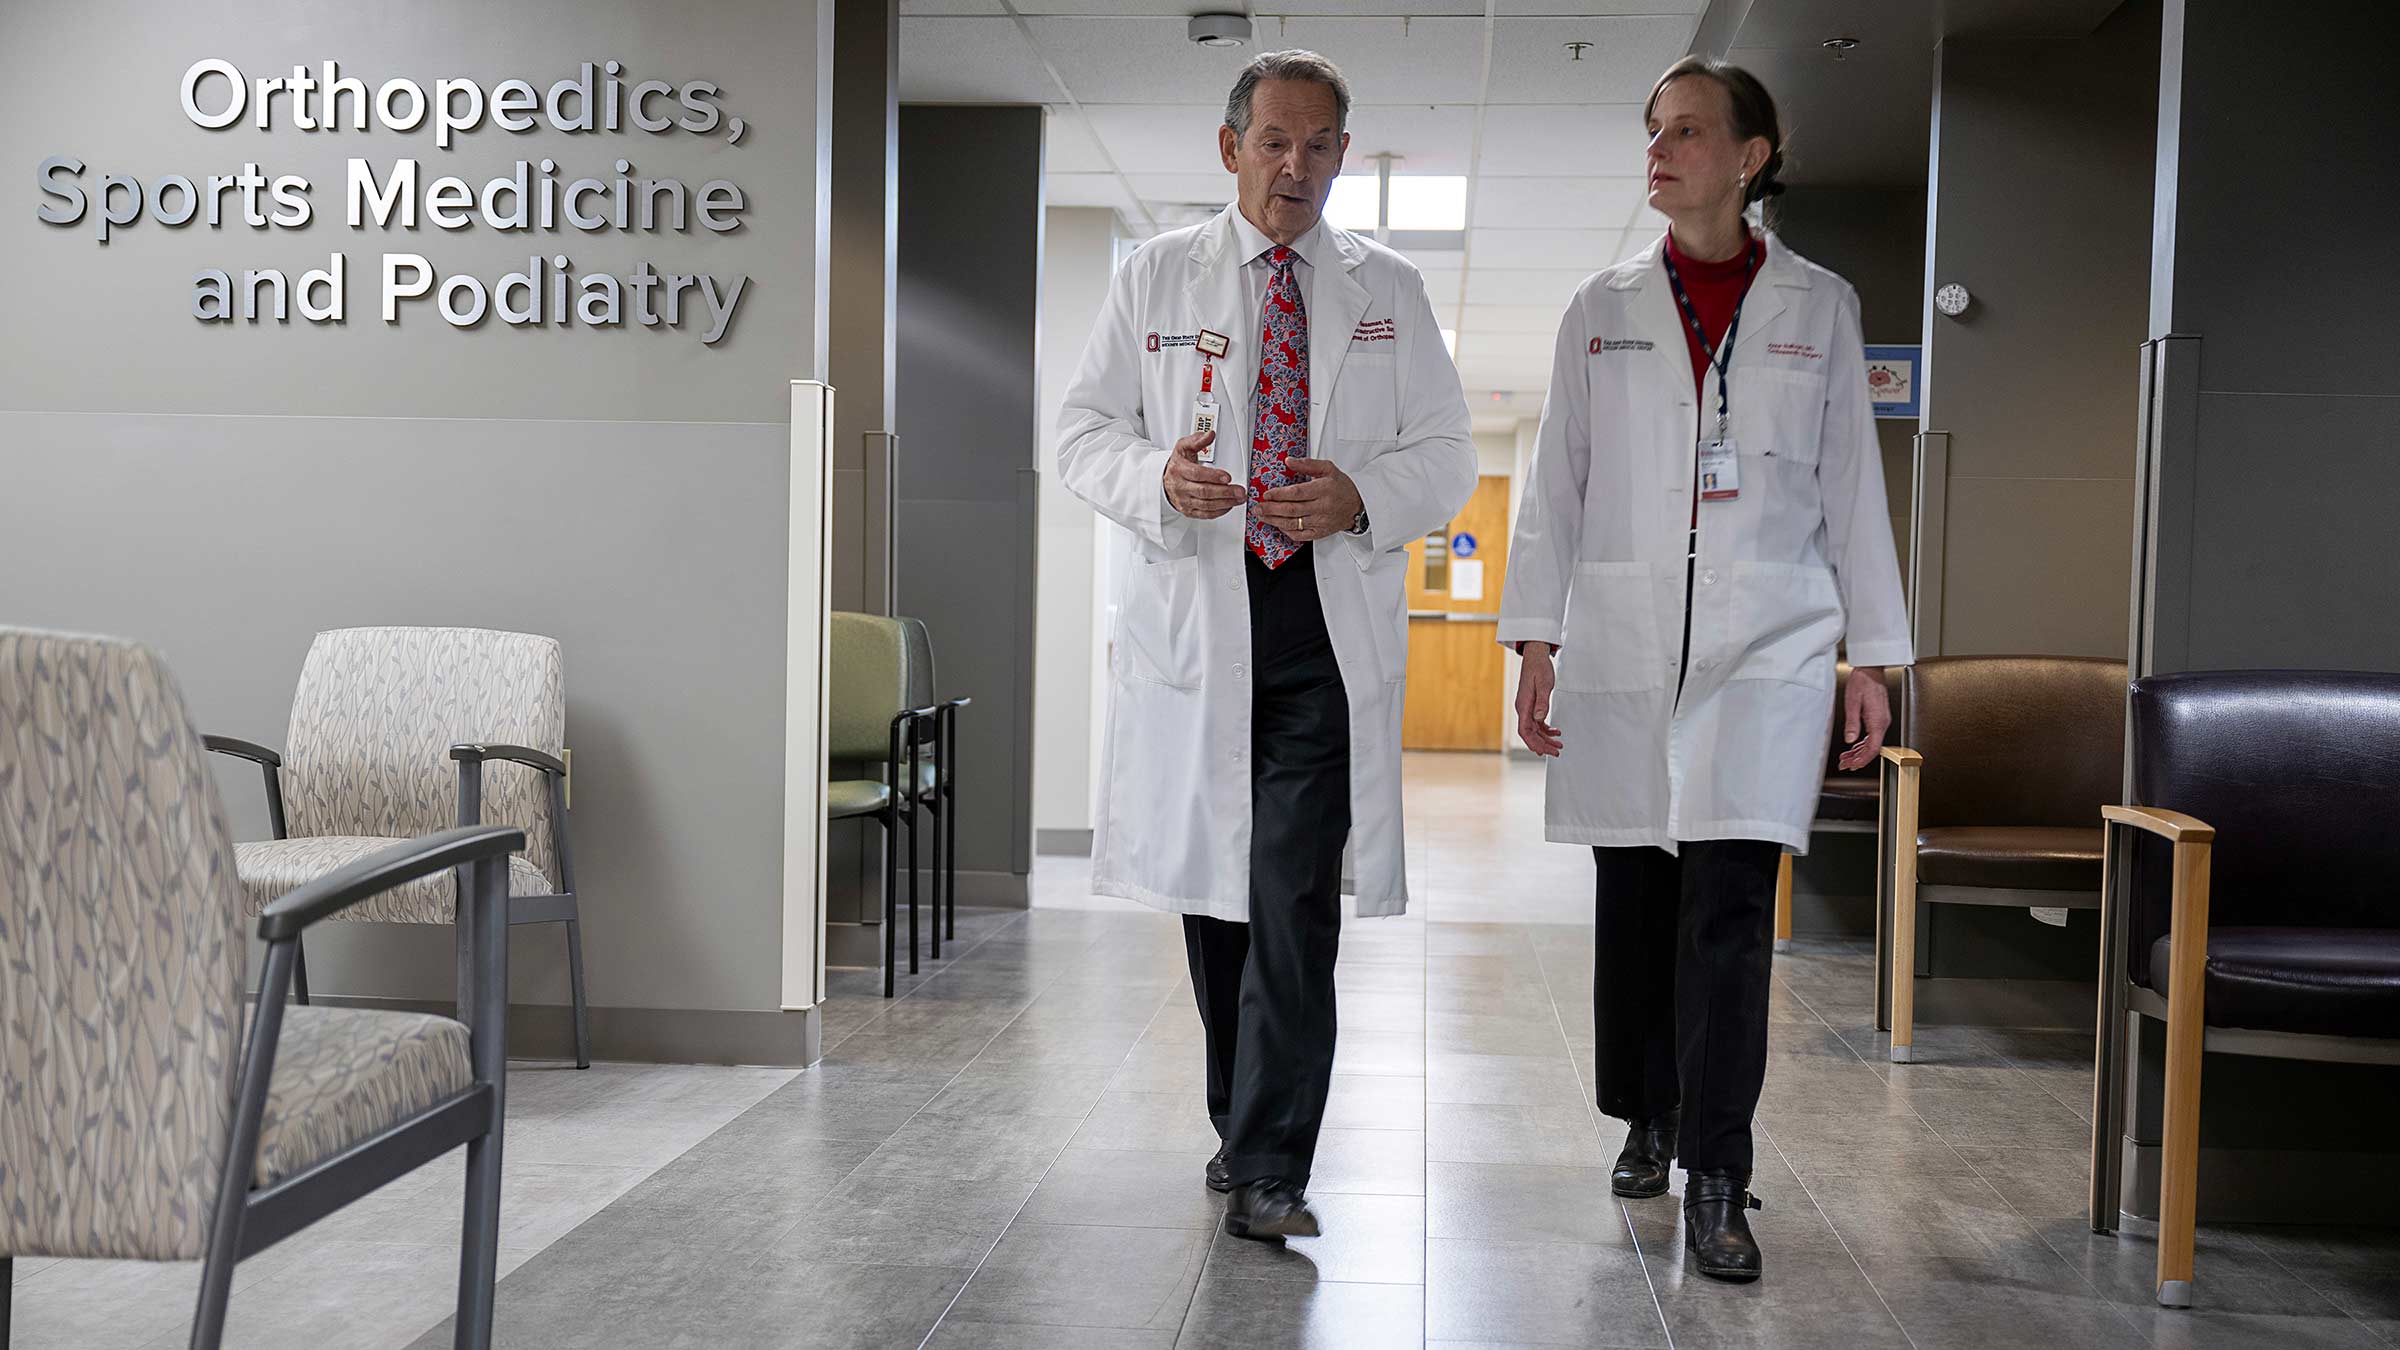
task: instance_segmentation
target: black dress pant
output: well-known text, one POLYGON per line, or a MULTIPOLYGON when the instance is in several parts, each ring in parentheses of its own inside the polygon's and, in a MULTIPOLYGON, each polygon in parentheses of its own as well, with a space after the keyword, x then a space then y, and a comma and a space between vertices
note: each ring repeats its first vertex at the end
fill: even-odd
POLYGON ((1627 1121, 1653 1118, 1681 1106, 1679 1161, 1690 1172, 1729 1169, 1748 1175, 1753 1163, 1752 1122, 1765 1077, 1773 902, 1781 845, 1751 840, 1684 841, 1677 856, 1655 847, 1595 848, 1597 956, 1593 986, 1599 1110, 1627 1121))
POLYGON ((1227 1167, 1235 1184, 1276 1177, 1306 1186, 1329 1089, 1336 1035, 1334 969, 1340 937, 1340 866, 1351 822, 1348 703, 1317 592, 1312 550, 1305 547, 1277 570, 1246 554, 1252 637, 1251 839, 1248 924, 1189 914, 1184 919, 1188 959, 1206 1041, 1208 1110, 1227 1149, 1227 1167))

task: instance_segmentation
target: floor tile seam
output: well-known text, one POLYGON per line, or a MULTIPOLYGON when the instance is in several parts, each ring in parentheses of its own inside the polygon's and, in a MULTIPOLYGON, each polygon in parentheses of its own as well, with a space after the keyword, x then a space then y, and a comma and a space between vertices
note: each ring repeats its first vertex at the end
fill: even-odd
POLYGON ((2059 1249, 2032 1216, 2028 1215, 1970 1158, 1945 1138, 1941 1141, 1955 1153, 1967 1168, 2041 1244, 2093 1297, 2105 1306, 2141 1340, 2149 1340, 2149 1328, 2135 1315, 2133 1310, 2112 1297, 2063 1251, 2059 1249))
POLYGON ((1832 1234, 1869 1289, 1913 1350, 1918 1346, 1913 1333, 1892 1307, 1872 1274, 1826 1211, 1807 1180, 1774 1138, 1772 1131, 1762 1128, 1759 1132, 1791 1173, 1828 1232, 1832 1234))
POLYGON ((2400 1345, 2400 1343, 2348 1307, 2298 1268, 2285 1261, 2270 1249, 2252 1239, 2245 1233, 2228 1231, 2220 1235, 2240 1238, 2261 1256, 2350 1320, 2362 1326, 2368 1334, 2387 1345, 2400 1345))
MULTIPOLYGON (((969 1272, 966 1280, 961 1283, 958 1290, 931 1323, 918 1343, 918 1350, 923 1350, 930 1342, 968 1288, 988 1264, 991 1255, 1022 1220, 1023 1215, 1029 1206, 1034 1195, 1038 1194, 1040 1187, 1057 1167, 1058 1160, 1071 1145, 1073 1139, 1088 1124, 1091 1117, 1098 1108, 1098 1103, 1096 1100, 1092 1106, 1086 1108, 1078 1118, 1078 1123, 1075 1129, 1067 1134, 1068 1144, 1062 1146, 1058 1154, 1054 1155, 1045 1166, 1041 1175, 1035 1179, 1032 1187, 1028 1192, 1026 1197, 1001 1227, 997 1236, 969 1272)), ((1126 1061, 1130 1060, 1141 1042, 1137 1039, 1133 1046, 1128 1047, 1111 1073, 1112 1079, 1116 1072, 1121 1071, 1126 1061)), ((1166 1003, 1173 998, 1173 989, 1161 997, 1160 1009, 1152 1014, 1152 1021, 1162 1014, 1166 1003)), ((1011 1018, 1009 1022, 1001 1028, 1002 1033, 1022 1017, 1024 1010, 1020 1009, 1017 1015, 1011 1018)), ((1202 1263, 1204 1273, 1209 1250, 1213 1249, 1213 1237, 1209 1249, 1204 1249, 1202 1263)), ((1187 1295, 1185 1320, 1188 1320, 1191 1303, 1191 1295, 1187 1295)), ((979 1051, 975 1059, 969 1061, 968 1069, 980 1058, 983 1052, 979 1051)), ((923 1114, 924 1108, 920 1107, 918 1112, 910 1116, 912 1121, 919 1115, 923 1114)), ((1196 1294, 1198 1280, 1196 1277, 1193 1288, 1193 1294, 1196 1294)), ((1180 1338, 1181 1321, 1178 1325, 1178 1337, 1180 1338)), ((959 1072, 963 1076, 967 1068, 963 1068, 959 1072)), ((1026 1006, 1032 1006, 1030 999, 1026 1006)), ((1145 1034, 1148 1029, 1146 1023, 1145 1034)), ((860 1166, 864 1165, 863 1159, 860 1166)), ((1105 1096, 1105 1088, 1102 1095, 1105 1096)))
POLYGON ((974 940, 971 945, 961 949, 945 968, 928 976, 914 987, 892 999, 882 1000, 884 1007, 873 1016, 844 1032, 839 1039, 820 1048, 820 1063, 843 1043, 880 1022, 893 1010, 944 975, 957 968, 957 964, 982 946, 996 939, 1000 932, 1023 922, 1025 914, 1018 914, 994 931, 974 940))
MULTIPOLYGON (((1669 1350, 1674 1350, 1674 1338, 1654 1279, 1648 1267, 1647 1254, 1628 1205, 1611 1195, 1624 1223, 1663 1335, 1669 1350)), ((1596 1084, 1584 1082, 1579 1063, 1570 1042, 1567 1058, 1570 1072, 1575 1078, 1579 1097, 1596 1133, 1600 1129, 1596 1084)), ((1549 963, 1543 960, 1540 946, 1535 944, 1535 959, 1553 1015, 1562 1037, 1566 1035, 1564 1015, 1550 971, 1549 963)), ((1428 1163, 1428 1187, 1430 1191, 1430 1167, 1428 1163)), ((1430 1272, 1430 1253, 1428 1249, 1427 1258, 1430 1272)))

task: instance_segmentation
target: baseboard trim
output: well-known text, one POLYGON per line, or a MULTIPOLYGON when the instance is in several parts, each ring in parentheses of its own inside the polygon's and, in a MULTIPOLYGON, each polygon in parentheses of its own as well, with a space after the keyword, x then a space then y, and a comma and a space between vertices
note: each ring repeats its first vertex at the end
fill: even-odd
POLYGON ((1026 875, 1007 872, 970 871, 963 870, 957 873, 958 903, 962 905, 1019 909, 1028 908, 1030 900, 1029 880, 1026 875))
MULTIPOLYGON (((2204 1223, 2309 1224, 2355 1224, 2364 1215, 2388 1213, 2400 1200, 2400 1170, 2394 1170, 2395 1154, 2203 1146, 2198 1155, 2197 1219, 2204 1223), (2333 1176, 2341 1179, 2338 1185, 2326 1184, 2333 1176)), ((2153 1235, 2159 1207, 2160 1145, 2123 1139, 2122 1218, 2146 1224, 2153 1235)))
POLYGON ((1038 829, 1036 833, 1036 854, 1044 856, 1088 857, 1092 855, 1095 831, 1088 829, 1038 829))
POLYGON ((1915 983, 1915 1011, 1918 1025, 1954 1025, 2024 1029, 2090 1031, 2096 1022, 2096 1005, 2090 981, 2011 978, 1919 977, 1915 983))
MULTIPOLYGON (((791 1011, 714 1010, 592 1006, 587 1010, 592 1055, 595 1059, 678 1064, 716 1064, 775 1067, 809 1067, 822 1058, 822 1009, 791 1011)), ((572 1061, 572 1008, 555 1005, 512 1005, 509 1011, 509 1055, 519 1059, 572 1061)), ((321 995, 313 1001, 321 1005, 454 1015, 455 1006, 448 1002, 372 997, 321 995)))

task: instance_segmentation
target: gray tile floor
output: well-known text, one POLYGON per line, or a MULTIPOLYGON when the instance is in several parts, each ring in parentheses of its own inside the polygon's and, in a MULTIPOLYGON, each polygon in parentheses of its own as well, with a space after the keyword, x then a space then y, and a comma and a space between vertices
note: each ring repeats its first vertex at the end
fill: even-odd
MULTIPOLYGON (((1539 843, 1539 772, 1478 757, 1411 758, 1413 917, 1348 924, 1339 969, 1342 1045, 1313 1194, 1327 1235, 1274 1248, 1225 1238, 1198 1174, 1214 1143, 1201 1107, 1199 1040, 1174 919, 1086 896, 1086 875, 1045 859, 1032 912, 961 914, 961 942, 887 1004, 864 972, 839 975, 824 1066, 807 1073, 608 1066, 585 1075, 529 1068, 512 1080, 510 1191, 499 1341, 506 1347, 1003 1347, 1534 1346, 2400 1347, 2400 1232, 2206 1229, 2200 1246, 2200 1309, 2167 1313, 2150 1302, 2151 1245, 2140 1237, 2094 1238, 2081 1221, 2090 1065, 2082 1036, 1921 1028, 1919 1065, 1889 1066, 1871 1025, 1869 957, 1857 943, 1807 942, 1778 962, 1757 1183, 1767 1279, 1730 1288, 1686 1271, 1674 1199, 1620 1203, 1606 1189, 1619 1130, 1591 1112, 1589 858, 1539 843)), ((231 1344, 322 1347, 447 1346, 457 1176, 447 1167, 243 1266, 231 1344)), ((191 1269, 70 1263, 18 1267, 19 1346, 169 1346, 190 1315, 191 1269)))

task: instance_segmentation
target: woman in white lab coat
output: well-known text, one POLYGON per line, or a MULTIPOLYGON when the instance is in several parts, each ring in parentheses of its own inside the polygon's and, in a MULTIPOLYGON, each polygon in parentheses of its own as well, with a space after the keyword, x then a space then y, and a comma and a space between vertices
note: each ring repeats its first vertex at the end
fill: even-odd
POLYGON ((1653 248, 1586 281, 1567 310, 1513 548, 1498 637, 1523 655, 1518 729, 1528 747, 1548 758, 1547 837, 1592 846, 1597 862, 1595 1006, 1599 1108, 1631 1125, 1611 1183, 1622 1196, 1663 1195, 1678 1156, 1687 1170, 1685 1240, 1703 1274, 1754 1280, 1762 1262, 1748 1223, 1752 1117, 1764 1082, 1773 890, 1781 852, 1804 852, 1826 760, 1838 643, 1848 645, 1844 766, 1871 762, 1891 720, 1880 668, 1913 660, 1866 384, 1858 302, 1851 286, 1750 226, 1746 208, 1780 192, 1781 134, 1772 99, 1746 71, 1695 57, 1668 70, 1646 105, 1648 200, 1672 225, 1653 248))

